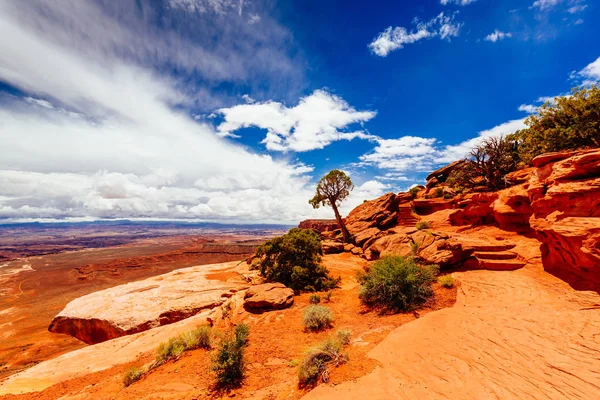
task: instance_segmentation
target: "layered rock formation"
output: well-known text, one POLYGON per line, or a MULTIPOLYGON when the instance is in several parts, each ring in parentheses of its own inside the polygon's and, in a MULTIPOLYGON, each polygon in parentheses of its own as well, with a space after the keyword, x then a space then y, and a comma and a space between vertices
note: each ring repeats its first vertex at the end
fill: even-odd
POLYGON ((217 272, 222 274, 234 269, 240 263, 232 263, 207 265, 176 270, 170 273, 92 293, 71 301, 53 320, 48 329, 52 332, 69 334, 89 344, 97 343, 180 321, 204 311, 218 307, 236 292, 249 287, 236 272, 226 282, 219 278, 217 272), (214 279, 210 279, 212 274, 216 275, 214 279))
POLYGON ((264 283, 266 284, 257 285, 252 287, 247 290, 244 296, 244 304, 246 308, 257 311, 262 310, 267 310, 282 309, 290 307, 294 301, 294 291, 291 289, 280 283, 264 283))
MULTIPOLYGON (((451 188, 443 184, 451 173, 462 166, 463 162, 455 162, 430 174, 425 188, 416 194, 415 198, 409 193, 390 193, 371 201, 367 201, 351 211, 345 221, 354 239, 353 245, 344 248, 371 260, 391 254, 406 255, 417 254, 426 261, 437 263, 443 268, 464 265, 475 268, 498 269, 515 269, 523 265, 509 249, 500 245, 493 249, 482 249, 481 243, 473 247, 456 234, 450 235, 429 229, 426 235, 415 230, 415 224, 419 219, 437 215, 437 220, 456 226, 494 225, 506 231, 535 235, 540 242, 544 267, 548 269, 600 281, 600 149, 545 154, 533 160, 533 167, 513 172, 506 177, 506 181, 514 186, 497 192, 473 192, 462 195, 454 195, 451 188), (443 199, 431 197, 443 193, 443 199)), ((341 246, 334 246, 330 239, 326 247, 340 252, 341 246)))

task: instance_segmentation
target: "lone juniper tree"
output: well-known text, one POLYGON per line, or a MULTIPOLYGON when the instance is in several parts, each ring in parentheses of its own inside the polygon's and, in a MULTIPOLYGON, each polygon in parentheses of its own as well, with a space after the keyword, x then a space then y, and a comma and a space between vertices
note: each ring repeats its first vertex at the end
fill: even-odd
POLYGON ((332 170, 320 180, 317 186, 315 195, 309 202, 315 209, 323 205, 323 206, 328 205, 332 207, 338 224, 342 232, 345 242, 350 242, 351 238, 338 209, 338 205, 349 195, 354 186, 349 176, 339 170, 332 170))

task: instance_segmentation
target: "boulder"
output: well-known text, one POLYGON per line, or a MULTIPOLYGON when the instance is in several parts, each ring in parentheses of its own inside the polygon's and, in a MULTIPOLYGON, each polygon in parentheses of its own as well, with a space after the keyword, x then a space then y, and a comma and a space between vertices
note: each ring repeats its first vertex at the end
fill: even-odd
POLYGON ((290 307, 294 301, 294 294, 293 290, 280 283, 266 283, 261 285, 253 286, 247 290, 244 297, 244 306, 252 310, 259 310, 282 309, 290 307))
POLYGON ((525 233, 531 231, 529 220, 533 212, 529 199, 527 190, 521 185, 500 191, 497 199, 492 204, 494 218, 500 228, 506 230, 512 231, 520 233, 525 233))
POLYGON ((426 179, 428 181, 435 179, 441 182, 445 182, 449 175, 455 170, 460 169, 466 164, 465 160, 459 160, 438 169, 439 170, 434 171, 427 176, 426 179))
POLYGON ((375 228, 368 228, 355 234, 354 239, 356 246, 362 247, 365 242, 379 234, 381 232, 379 228, 373 227, 375 228))
POLYGON ((410 236, 414 243, 419 244, 418 252, 418 256, 424 261, 429 264, 436 264, 442 269, 458 266, 470 258, 475 250, 475 248, 462 240, 460 236, 452 237, 440 232, 428 232, 419 231, 410 236))
POLYGON ((449 216, 450 222, 454 225, 476 225, 487 224, 495 222, 492 204, 498 198, 498 194, 493 192, 485 192, 483 193, 472 193, 465 196, 457 205, 458 209, 449 216))
POLYGON ((432 199, 422 198, 424 199, 417 199, 413 200, 413 207, 415 211, 418 215, 428 215, 438 211, 453 208, 455 201, 453 200, 446 200, 442 198, 438 198, 432 199))
POLYGON ((323 253, 326 254, 335 254, 343 252, 345 244, 344 243, 328 240, 326 240, 321 242, 323 253))
POLYGON ((397 222, 396 213, 398 209, 398 202, 394 193, 389 193, 371 201, 366 201, 351 211, 345 222, 350 233, 354 236, 369 228, 378 228, 382 230, 388 229, 396 225, 397 222))
POLYGON ((239 279, 231 278, 226 281, 210 278, 224 272, 228 275, 237 268, 241 268, 245 263, 238 267, 238 261, 229 263, 206 265, 181 269, 151 278, 114 287, 89 294, 71 301, 52 321, 49 327, 50 332, 69 334, 88 344, 100 343, 111 339, 144 331, 156 327, 173 323, 219 306, 236 292, 248 287, 240 275, 239 279))
POLYGON ((368 254, 373 259, 390 255, 395 255, 406 256, 412 254, 412 240, 408 235, 401 233, 397 234, 392 234, 381 237, 374 242, 369 248, 365 250, 365 254, 368 254))

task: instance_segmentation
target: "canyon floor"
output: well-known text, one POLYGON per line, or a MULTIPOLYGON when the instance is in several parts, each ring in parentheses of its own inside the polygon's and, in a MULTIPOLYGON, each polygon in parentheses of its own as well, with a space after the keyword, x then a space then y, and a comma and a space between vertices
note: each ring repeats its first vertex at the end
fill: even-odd
POLYGON ((281 231, 255 231, 225 232, 217 230, 143 229, 103 227, 91 229, 70 229, 63 232, 31 230, 10 231, 11 239, 4 235, 0 242, 0 250, 6 255, 4 261, 0 261, 0 379, 54 357, 85 346, 82 342, 70 336, 48 332, 49 322, 69 301, 95 291, 169 272, 183 267, 242 259, 252 254, 257 244, 281 231), (76 250, 70 244, 66 252, 64 245, 70 240, 76 243, 76 250), (12 259, 8 256, 22 256, 25 249, 26 257, 12 259), (21 249, 16 238, 26 244, 21 249))

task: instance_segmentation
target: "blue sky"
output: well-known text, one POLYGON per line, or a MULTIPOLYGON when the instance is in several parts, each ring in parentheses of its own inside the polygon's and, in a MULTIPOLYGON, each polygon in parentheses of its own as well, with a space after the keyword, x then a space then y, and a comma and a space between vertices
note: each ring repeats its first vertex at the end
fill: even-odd
POLYGON ((421 182, 430 170, 464 156, 483 137, 510 133, 523 126, 523 119, 547 98, 567 93, 575 85, 600 81, 600 7, 591 0, 530 0, 524 1, 448 0, 377 2, 352 1, 142 0, 121 2, 101 1, 0 0, 0 37, 0 46, 0 221, 77 220, 112 218, 203 220, 227 222, 294 222, 306 218, 330 217, 330 210, 312 210, 307 203, 320 176, 336 167, 349 172, 357 186, 343 210, 388 191, 401 191, 421 182))

